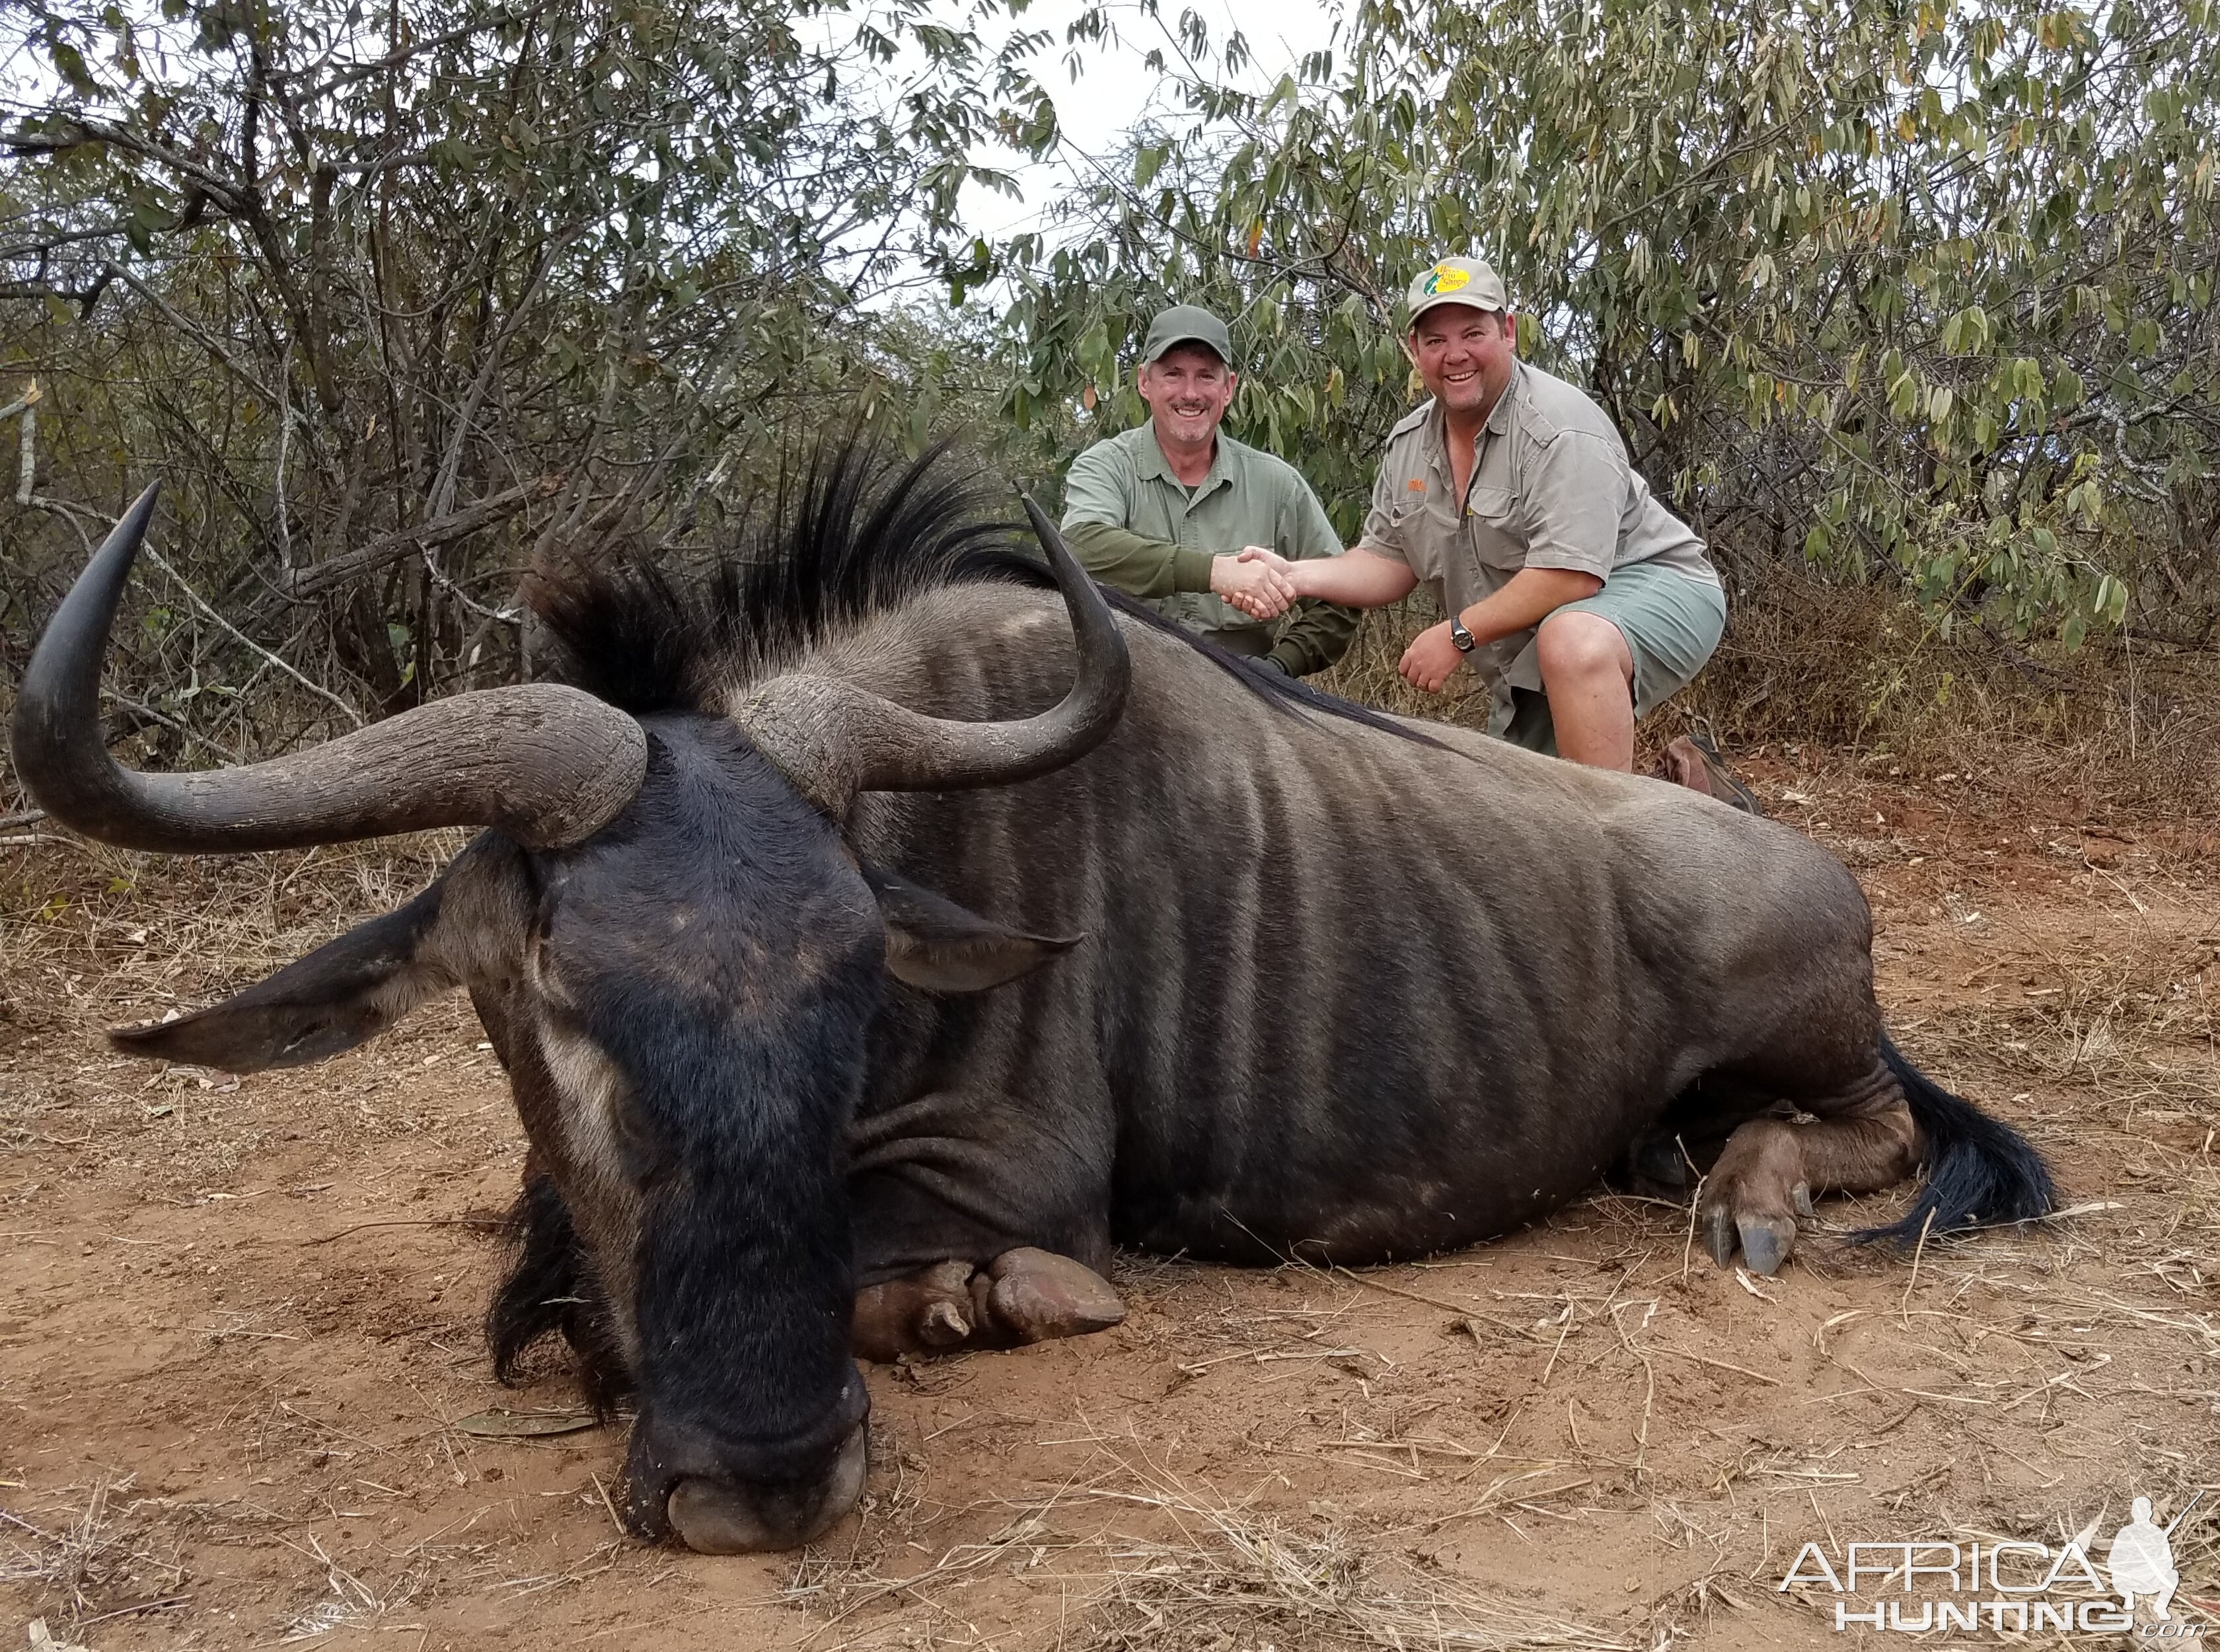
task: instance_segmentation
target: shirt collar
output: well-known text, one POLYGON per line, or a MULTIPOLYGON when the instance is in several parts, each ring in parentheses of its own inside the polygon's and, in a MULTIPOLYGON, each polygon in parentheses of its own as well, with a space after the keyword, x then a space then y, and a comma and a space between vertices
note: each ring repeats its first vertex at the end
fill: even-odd
POLYGON ((1512 374, 1498 399, 1483 428, 1490 434, 1503 434, 1510 427, 1514 401, 1524 397, 1526 390, 1527 365, 1514 357, 1512 374))
MULTIPOLYGON (((1152 421, 1141 427, 1144 438, 1136 471, 1142 479, 1160 479, 1185 490, 1186 486, 1175 473, 1157 439, 1152 421)), ((1221 427, 1215 434, 1211 467, 1194 491, 1194 497, 1200 499, 1230 477, 1230 447, 1232 444, 1221 427)))

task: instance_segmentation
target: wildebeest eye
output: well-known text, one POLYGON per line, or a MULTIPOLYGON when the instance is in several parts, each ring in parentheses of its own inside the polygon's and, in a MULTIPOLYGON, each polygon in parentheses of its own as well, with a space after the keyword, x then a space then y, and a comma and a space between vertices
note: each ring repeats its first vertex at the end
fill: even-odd
POLYGON ((886 960, 889 971, 904 983, 933 991, 958 993, 986 990, 1020 977, 1077 944, 1085 937, 1056 938, 1028 934, 999 925, 943 896, 881 869, 864 866, 862 871, 877 901, 887 932, 886 960))

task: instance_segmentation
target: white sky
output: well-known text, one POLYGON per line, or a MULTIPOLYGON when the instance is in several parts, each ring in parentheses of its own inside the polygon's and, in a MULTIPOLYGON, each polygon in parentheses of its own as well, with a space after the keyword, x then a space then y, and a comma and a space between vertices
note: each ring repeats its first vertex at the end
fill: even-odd
MULTIPOLYGON (((990 150, 976 156, 980 164, 1016 174, 1025 198, 1019 201, 976 184, 967 185, 959 203, 967 229, 991 240, 1028 228, 1083 166, 1082 156, 1101 157, 1112 152, 1135 124, 1151 115, 1185 116, 1176 90, 1144 63, 1152 48, 1179 62, 1175 37, 1181 18, 1192 10, 1206 25, 1213 59, 1236 29, 1244 36, 1250 57, 1237 82, 1263 92, 1306 55, 1335 44, 1343 0, 1157 0, 1157 16, 1148 15, 1141 0, 1102 0, 1116 39, 1078 46, 1079 78, 1067 69, 1066 32, 1088 0, 1034 0, 1014 19, 1002 7, 1007 0, 939 0, 937 17, 952 27, 977 27, 990 59, 1014 33, 1047 32, 1052 43, 1027 60, 1056 105, 1064 148, 1045 163, 1032 163, 1019 152, 990 150)), ((23 99, 41 100, 60 90, 41 53, 28 49, 28 28, 10 27, 3 37, 15 50, 0 54, 0 89, 23 99)), ((851 10, 818 13, 796 20, 801 32, 845 37, 872 10, 873 0, 859 0, 851 10)), ((124 0, 150 41, 174 35, 149 0, 124 0)), ((891 93, 914 63, 899 61, 884 72, 891 93)))
MULTIPOLYGON (((1064 68, 1064 34, 1073 20, 1088 9, 1084 0, 1036 0, 1019 18, 990 27, 987 37, 996 48, 1013 32, 1047 30, 1056 44, 1032 59, 1033 72, 1051 94, 1067 145, 1090 155, 1102 156, 1144 115, 1181 113, 1176 98, 1143 61, 1150 49, 1162 48, 1169 62, 1178 61, 1171 41, 1182 14, 1193 9, 1205 21, 1214 49, 1238 28, 1244 35, 1252 59, 1239 79, 1263 90, 1309 53, 1331 45, 1340 7, 1306 0, 1162 0, 1159 19, 1147 16, 1135 0, 1110 0, 1107 9, 1119 39, 1114 43, 1082 45, 1082 74, 1075 84, 1064 68)), ((967 188, 962 203, 970 228, 990 238, 1029 226, 1069 175, 1065 162, 1026 165, 1017 154, 981 156, 982 163, 1020 172, 1023 203, 976 185, 967 188)))

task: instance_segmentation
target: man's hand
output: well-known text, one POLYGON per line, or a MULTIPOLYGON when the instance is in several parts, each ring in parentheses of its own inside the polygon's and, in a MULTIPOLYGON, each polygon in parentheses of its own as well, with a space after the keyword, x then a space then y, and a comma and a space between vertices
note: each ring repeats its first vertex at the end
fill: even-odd
POLYGON ((1213 559, 1210 589, 1238 610, 1257 620, 1270 620, 1284 614, 1297 595, 1288 563, 1266 547, 1249 546, 1238 556, 1220 555, 1213 559))
POLYGON ((1455 645, 1447 620, 1419 633, 1408 646, 1399 664, 1400 674, 1413 686, 1430 693, 1438 693, 1465 658, 1455 645))

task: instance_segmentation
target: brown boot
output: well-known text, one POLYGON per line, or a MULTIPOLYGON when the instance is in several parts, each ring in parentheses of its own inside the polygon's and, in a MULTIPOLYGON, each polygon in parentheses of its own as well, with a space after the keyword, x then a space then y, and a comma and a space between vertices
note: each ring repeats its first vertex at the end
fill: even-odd
POLYGON ((1720 754, 1708 728, 1698 723, 1691 734, 1676 737, 1666 748, 1658 776, 1708 795, 1748 814, 1762 817, 1767 812, 1755 794, 1736 778, 1720 754))

